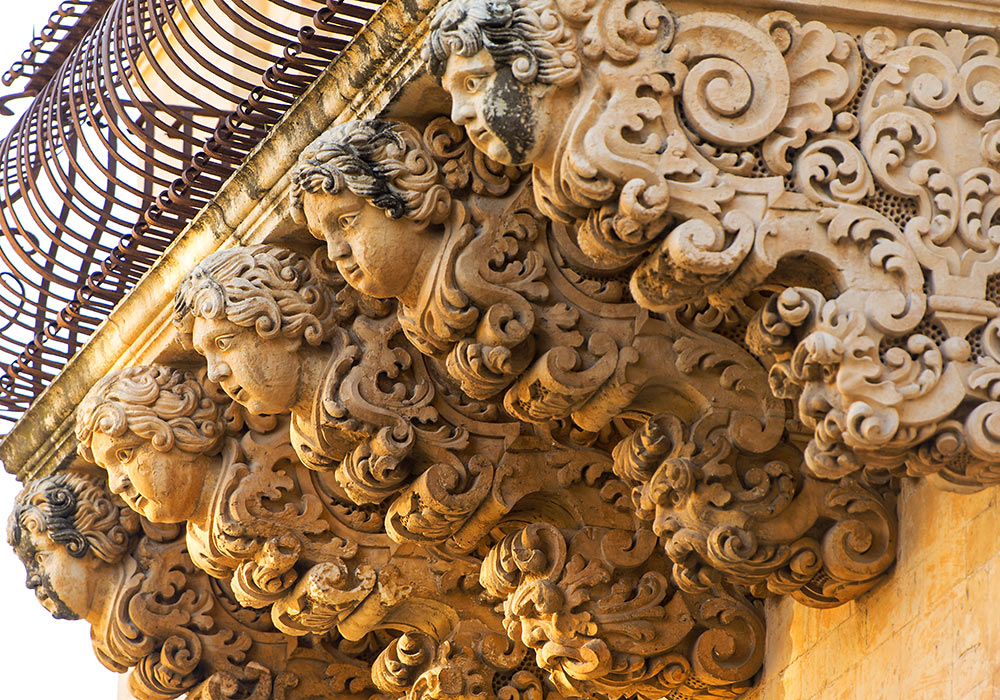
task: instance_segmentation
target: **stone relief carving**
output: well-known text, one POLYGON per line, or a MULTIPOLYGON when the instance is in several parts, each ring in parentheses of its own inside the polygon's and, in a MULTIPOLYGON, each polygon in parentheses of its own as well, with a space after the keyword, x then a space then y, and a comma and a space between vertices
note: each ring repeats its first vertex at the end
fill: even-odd
MULTIPOLYGON (((751 687, 763 654, 762 599, 783 594, 816 608, 840 605, 872 589, 893 567, 897 534, 895 495, 903 477, 928 477, 947 489, 971 490, 998 483, 998 200, 1000 43, 988 36, 872 28, 857 36, 780 11, 752 18, 721 12, 676 13, 657 0, 450 0, 433 17, 423 59, 453 100, 451 116, 405 122, 376 119, 336 124, 302 154, 292 174, 291 209, 310 255, 269 244, 218 251, 197 264, 177 290, 175 321, 183 340, 206 361, 203 375, 166 367, 130 367, 96 384, 78 414, 81 455, 107 470, 111 490, 152 522, 185 523, 191 562, 287 638, 321 641, 370 671, 351 690, 399 698, 737 697, 751 687)), ((213 676, 202 692, 230 698, 257 677, 278 685, 273 662, 213 676)), ((77 611, 54 598, 47 604, 66 615, 77 611)))
POLYGON ((880 581, 895 559, 897 526, 893 491, 889 484, 867 482, 864 476, 845 477, 836 482, 824 481, 802 471, 802 454, 793 449, 756 460, 736 455, 726 433, 710 422, 700 421, 689 428, 670 413, 650 417, 638 430, 615 447, 615 472, 633 485, 632 498, 639 520, 649 522, 672 563, 673 578, 684 591, 703 592, 725 582, 742 584, 757 597, 786 594, 811 607, 832 607, 856 598, 880 581))
POLYGON ((706 694, 723 697, 741 694, 762 661, 764 631, 759 610, 724 587, 702 595, 687 595, 674 589, 651 558, 656 541, 642 532, 633 539, 628 533, 604 528, 589 528, 567 535, 548 523, 536 523, 506 536, 487 555, 479 578, 488 596, 501 602, 508 635, 533 650, 538 666, 547 671, 560 692, 572 698, 595 693, 610 697, 633 695, 650 699, 697 693, 708 686, 706 694))
MULTIPOLYGON (((724 469, 724 460, 744 463, 742 474, 729 465, 734 480, 756 479, 767 472, 757 467, 781 465, 773 477, 781 494, 759 514, 774 540, 756 543, 756 527, 747 528, 741 498, 732 499, 729 529, 718 523, 694 523, 676 536, 677 543, 703 528, 737 552, 713 556, 705 545, 672 545, 677 559, 678 584, 694 591, 691 571, 708 564, 748 585, 762 584, 769 575, 771 585, 758 588, 758 594, 793 592, 813 605, 840 604, 873 586, 894 560, 895 516, 889 480, 831 482, 800 478, 802 451, 792 446, 777 447, 778 438, 784 434, 785 408, 762 386, 764 427, 741 398, 763 377, 763 368, 744 348, 710 331, 733 321, 712 319, 712 310, 705 307, 652 317, 628 302, 623 289, 594 303, 591 284, 574 290, 572 283, 584 279, 574 268, 579 261, 561 254, 558 229, 537 228, 533 235, 498 241, 490 232, 510 211, 505 197, 469 200, 469 209, 480 213, 463 224, 469 229, 456 253, 439 257, 437 277, 427 277, 424 298, 432 299, 443 286, 450 299, 472 299, 452 280, 475 280, 483 260, 511 260, 519 271, 532 269, 538 304, 522 304, 524 318, 557 322, 556 310, 569 310, 568 317, 592 333, 618 329, 635 351, 623 375, 636 381, 612 388, 618 379, 589 383, 585 376, 574 388, 591 393, 585 408, 570 414, 579 435, 603 430, 610 421, 658 414, 659 409, 683 412, 679 422, 700 425, 701 439, 729 441, 728 447, 706 445, 715 469, 724 469), (835 544, 840 528, 806 537, 811 527, 828 528, 831 521, 866 528, 868 537, 853 554, 835 544), (848 515, 855 502, 871 502, 871 518, 864 524, 848 515), (709 386, 692 381, 693 367, 720 370, 709 386), (524 239, 536 244, 526 253, 511 255, 524 239), (628 334, 644 323, 644 333, 628 334), (727 406, 747 407, 747 411, 727 410, 727 406), (555 297, 566 301, 547 307, 555 297)), ((350 163, 347 156, 363 160, 355 143, 379 143, 371 134, 382 134, 386 142, 411 151, 413 162, 431 163, 432 144, 442 139, 443 124, 435 120, 424 133, 423 146, 415 129, 378 122, 341 124, 326 134, 315 148, 326 153, 347 153, 339 159, 320 160, 307 150, 295 177, 300 186, 293 194, 294 205, 301 207, 312 234, 327 241, 328 250, 365 250, 367 229, 351 227, 359 211, 376 220, 379 205, 337 185, 345 181, 339 168, 368 173, 370 189, 383 193, 401 186, 371 164, 350 163), (320 172, 333 184, 316 185, 320 172)), ((573 347, 560 345, 528 364, 504 396, 504 407, 512 416, 540 423, 546 409, 569 407, 544 390, 553 386, 556 375, 546 358, 571 353, 567 368, 581 365, 572 359, 573 347)), ((424 342, 431 324, 417 325, 410 307, 399 298, 403 328, 433 364, 441 364, 439 352, 424 342)), ((570 334, 555 334, 544 328, 523 337, 531 349, 574 342, 570 334)), ((623 468, 618 475, 638 488, 654 474, 655 466, 648 473, 623 468)), ((450 376, 464 388, 469 388, 450 353, 443 362, 450 376)), ((746 325, 756 312, 746 305, 732 314, 746 325)), ((522 192, 512 197, 518 213, 532 211, 522 192)), ((332 254, 350 283, 350 264, 332 254)), ((729 484, 752 500, 753 486, 729 484)), ((470 304, 471 318, 490 315, 470 304)), ((670 507, 660 521, 681 517, 670 507)), ((663 523, 656 525, 657 535, 666 536, 663 523)), ((391 222, 392 212, 387 209, 380 215, 391 222)), ((476 332, 475 339, 498 336, 476 332)), ((722 481, 721 475, 709 475, 708 481, 722 481)), ((452 125, 447 138, 457 139, 452 125)), ((501 291, 509 297, 514 284, 501 291)), ((454 210, 465 206, 453 199, 454 210)), ((645 499, 670 499, 647 494, 645 499)), ((557 412, 548 419, 568 417, 557 412)))
MULTIPOLYGON (((537 522, 557 533, 552 522, 590 532, 601 522, 603 547, 586 549, 586 556, 609 558, 610 564, 594 564, 609 576, 613 564, 632 571, 645 565, 655 546, 651 533, 633 531, 627 511, 595 490, 594 485, 615 486, 610 461, 594 448, 577 448, 578 455, 555 457, 553 442, 544 450, 541 441, 511 441, 503 471, 521 488, 496 489, 495 497, 519 498, 514 507, 499 511, 486 503, 489 525, 459 554, 446 543, 410 541, 394 536, 395 512, 351 504, 330 471, 311 470, 294 461, 287 420, 242 419, 232 403, 185 371, 156 366, 125 369, 97 384, 81 407, 78 428, 82 453, 107 470, 112 488, 121 492, 131 506, 166 520, 187 513, 187 544, 194 565, 229 584, 238 603, 253 608, 268 608, 273 625, 287 636, 322 635, 329 639, 363 640, 384 629, 390 636, 380 658, 388 659, 415 644, 423 652, 406 664, 377 661, 371 680, 382 691, 408 695, 444 693, 464 697, 473 690, 452 689, 451 682, 478 683, 491 676, 499 686, 529 682, 515 668, 532 653, 490 605, 476 604, 470 596, 485 578, 484 545, 522 522, 537 522), (176 453, 196 444, 197 436, 209 436, 217 447, 203 449, 206 493, 164 490, 149 470, 182 476, 191 457, 176 453), (497 658, 496 641, 506 639, 503 656, 497 658), (384 521, 357 518, 357 511, 384 521), (611 554, 601 553, 611 547, 625 547, 611 554)), ((650 574, 660 585, 646 625, 658 641, 645 652, 641 644, 618 648, 615 636, 628 633, 607 619, 608 630, 589 633, 594 644, 610 644, 617 655, 615 665, 645 663, 650 687, 664 687, 663 658, 694 653, 690 636, 713 639, 733 625, 733 613, 706 613, 676 624, 654 603, 686 596, 694 610, 717 610, 713 594, 680 594, 663 574, 650 574)), ((739 611, 752 635, 740 635, 741 650, 749 654, 724 675, 689 660, 682 673, 695 685, 735 697, 760 667, 764 631, 760 610, 745 601, 739 611)), ((611 679, 567 686, 560 669, 550 665, 535 671, 529 685, 580 698, 595 689, 621 698, 631 693, 620 672, 601 667, 611 679)), ((595 579, 599 608, 621 594, 595 579)), ((450 483, 428 470, 427 489, 432 496, 450 483)), ((629 599, 648 594, 639 572, 629 599)))
POLYGON ((637 304, 658 313, 704 303, 726 314, 763 290, 769 297, 754 313, 746 344, 768 369, 773 396, 797 401, 797 416, 814 435, 806 450, 807 468, 817 477, 834 479, 860 471, 927 476, 950 488, 969 489, 997 482, 990 464, 996 460, 991 325, 997 306, 988 289, 996 271, 996 244, 989 241, 995 217, 997 41, 991 37, 919 29, 905 36, 887 27, 872 28, 859 38, 776 11, 753 22, 722 12, 675 14, 661 3, 454 0, 437 11, 423 55, 452 97, 452 121, 465 127, 474 146, 503 162, 530 165, 536 203, 549 218, 570 223, 574 245, 595 265, 627 273, 637 304), (498 115, 524 112, 534 148, 517 148, 518 125, 498 115))
POLYGON ((187 555, 180 527, 155 525, 137 515, 108 491, 103 481, 85 473, 63 472, 31 482, 19 495, 8 525, 8 539, 27 569, 29 587, 34 589, 39 600, 56 618, 85 619, 91 624, 94 651, 104 665, 117 672, 130 671, 130 691, 141 700, 168 700, 201 686, 198 697, 206 700, 257 698, 316 698, 335 691, 346 697, 367 697, 372 689, 364 665, 326 640, 307 640, 293 646, 258 613, 238 606, 229 589, 196 569, 187 555))
POLYGON ((292 448, 252 429, 241 439, 228 433, 225 406, 185 371, 153 366, 131 368, 112 374, 94 386, 79 409, 77 432, 82 455, 108 471, 110 487, 137 511, 155 521, 171 522, 184 512, 188 546, 193 562, 212 576, 228 581, 241 605, 256 608, 272 606, 272 620, 279 629, 290 634, 327 630, 349 614, 375 587, 375 574, 369 564, 346 566, 357 555, 358 544, 340 537, 322 517, 316 495, 303 493, 291 470, 295 463, 292 448), (183 488, 189 473, 191 488, 183 488))
MULTIPOLYGON (((500 407, 471 400, 427 362, 405 337, 391 307, 369 299, 367 305, 379 313, 341 314, 340 325, 323 331, 335 341, 318 344, 315 349, 327 353, 326 368, 316 366, 298 379, 306 400, 300 407, 276 406, 279 412, 291 410, 292 441, 302 462, 316 470, 330 471, 344 494, 361 507, 385 507, 385 531, 395 542, 445 546, 452 553, 465 554, 525 495, 547 489, 541 469, 558 446, 541 446, 514 421, 502 417, 500 407), (336 453, 333 447, 358 443, 352 450, 336 453), (319 436, 319 443, 308 441, 307 436, 319 436)), ((334 304, 334 286, 320 290, 295 272, 308 262, 303 256, 272 246, 224 251, 209 257, 190 274, 178 293, 178 324, 191 327, 193 345, 206 357, 209 378, 217 377, 226 392, 249 411, 258 410, 257 395, 267 395, 270 389, 245 369, 235 374, 229 367, 253 356, 248 366, 272 364, 285 367, 307 366, 300 349, 272 344, 257 331, 266 322, 276 328, 290 327, 298 317, 280 302, 287 299, 325 296, 334 304), (284 284, 283 297, 271 294, 278 284, 284 284), (262 278, 276 281, 272 288, 260 284, 262 278)), ((348 287, 336 296, 342 300, 352 298, 348 287)))
MULTIPOLYGON (((473 399, 502 398, 504 410, 515 419, 534 424, 569 419, 583 432, 600 432, 615 418, 635 408, 683 411, 690 420, 707 409, 729 413, 735 440, 754 453, 774 447, 783 429, 785 407, 767 391, 766 375, 758 361, 727 339, 693 327, 677 314, 654 317, 633 304, 617 276, 599 272, 577 259, 566 228, 539 217, 525 183, 480 195, 473 186, 466 202, 450 197, 451 214, 433 243, 435 266, 424 275, 417 294, 397 295, 400 324, 411 342, 473 399)), ((407 235, 414 225, 364 192, 391 192, 402 201, 406 185, 400 165, 380 166, 375 148, 396 149, 398 162, 419 164, 428 171, 421 185, 429 192, 448 192, 449 172, 475 172, 477 165, 455 125, 439 119, 431 122, 422 135, 409 125, 376 121, 347 123, 334 127, 302 155, 291 197, 313 235, 323 240, 347 283, 360 289, 385 289, 395 275, 372 266, 368 275, 387 279, 370 284, 357 281, 355 258, 367 256, 369 228, 357 224, 362 218, 405 250, 413 245, 407 235), (365 188, 348 180, 343 171, 366 173, 365 188)), ((471 178, 462 179, 457 195, 471 178)))

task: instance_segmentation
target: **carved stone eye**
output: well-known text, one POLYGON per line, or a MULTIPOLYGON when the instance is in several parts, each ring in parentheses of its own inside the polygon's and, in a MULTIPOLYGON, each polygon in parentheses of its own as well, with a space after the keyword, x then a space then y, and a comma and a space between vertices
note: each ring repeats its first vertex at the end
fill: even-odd
POLYGON ((132 458, 133 454, 133 448, 122 448, 115 451, 115 456, 119 463, 125 463, 129 462, 132 458))
POLYGON ((468 76, 464 82, 464 87, 467 93, 477 93, 481 88, 483 80, 482 76, 468 76))
POLYGON ((345 214, 338 217, 338 224, 342 230, 351 230, 358 215, 357 213, 353 213, 349 214, 345 214))
POLYGON ((216 338, 215 343, 218 349, 224 351, 228 350, 232 345, 233 335, 227 335, 216 338))

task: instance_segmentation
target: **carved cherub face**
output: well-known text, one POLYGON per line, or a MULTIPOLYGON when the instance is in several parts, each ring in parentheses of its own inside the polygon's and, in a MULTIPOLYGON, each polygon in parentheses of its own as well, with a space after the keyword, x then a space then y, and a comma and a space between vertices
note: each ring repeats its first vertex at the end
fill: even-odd
POLYGON ((515 77, 510 66, 502 65, 498 66, 488 50, 484 49, 469 57, 453 54, 449 57, 441 85, 450 93, 452 100, 451 120, 465 128, 473 145, 496 161, 511 165, 530 164, 540 159, 552 141, 556 139, 559 126, 553 110, 556 87, 535 81, 526 84, 515 77))
POLYGON ((93 608, 95 583, 99 576, 104 575, 98 570, 101 566, 112 567, 91 556, 73 557, 63 544, 54 542, 46 533, 27 531, 28 541, 20 553, 27 573, 26 586, 34 591, 39 602, 55 619, 85 619, 93 608))
POLYGON ((426 224, 407 218, 391 219, 384 211, 345 189, 336 195, 305 193, 302 200, 304 213, 308 227, 313 236, 326 242, 328 255, 349 285, 360 292, 378 298, 398 298, 405 304, 415 302, 425 278, 429 260, 440 244, 440 237, 427 229, 426 224))
POLYGON ((264 339, 252 328, 240 326, 224 318, 211 319, 196 316, 193 323, 192 343, 195 350, 206 358, 208 379, 218 382, 228 396, 254 414, 263 415, 289 413, 302 392, 302 366, 298 354, 302 340, 279 336, 264 339))
POLYGON ((153 522, 170 523, 184 522, 193 516, 201 500, 203 486, 210 481, 205 478, 214 467, 216 458, 200 453, 187 452, 176 447, 166 451, 159 450, 148 440, 126 431, 122 436, 114 437, 98 432, 93 435, 91 448, 95 461, 108 472, 109 485, 112 492, 120 496, 134 510, 153 522))

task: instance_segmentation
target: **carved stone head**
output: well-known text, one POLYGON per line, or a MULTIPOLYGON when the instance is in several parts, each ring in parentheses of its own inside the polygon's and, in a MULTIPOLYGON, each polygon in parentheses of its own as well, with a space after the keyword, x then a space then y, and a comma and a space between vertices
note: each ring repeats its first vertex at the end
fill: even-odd
POLYGON ((224 407, 211 398, 193 375, 184 371, 161 366, 142 366, 112 372, 92 387, 77 411, 76 433, 81 456, 107 470, 111 490, 122 497, 134 510, 155 522, 172 523, 188 520, 197 511, 209 482, 208 476, 215 470, 225 434, 224 407))
POLYGON ((409 125, 378 120, 351 121, 334 126, 301 155, 299 164, 293 175, 291 205, 298 222, 306 224, 313 236, 327 243, 328 254, 350 286, 373 297, 406 300, 416 295, 440 244, 440 235, 433 227, 446 221, 451 211, 451 195, 441 182, 438 166, 424 146, 420 134, 409 125))
POLYGON ((579 80, 581 69, 576 37, 559 13, 553 0, 452 0, 439 10, 434 18, 429 38, 423 49, 423 56, 431 73, 440 79, 452 98, 452 122, 465 127, 473 144, 496 161, 507 164, 530 164, 554 147, 564 122, 559 117, 565 91, 579 80))
POLYGON ((63 471, 32 482, 19 494, 8 522, 8 540, 27 570, 26 587, 33 589, 40 603, 57 619, 86 619, 97 606, 97 590, 99 581, 114 579, 112 571, 127 554, 139 529, 139 519, 133 512, 111 496, 102 482, 92 476, 63 471))
POLYGON ((207 360, 208 379, 218 382, 228 396, 254 414, 283 414, 313 398, 307 377, 310 362, 325 362, 326 353, 318 349, 333 336, 338 327, 337 289, 322 279, 320 271, 303 255, 271 244, 218 251, 208 256, 182 280, 175 297, 175 321, 190 344, 207 360))

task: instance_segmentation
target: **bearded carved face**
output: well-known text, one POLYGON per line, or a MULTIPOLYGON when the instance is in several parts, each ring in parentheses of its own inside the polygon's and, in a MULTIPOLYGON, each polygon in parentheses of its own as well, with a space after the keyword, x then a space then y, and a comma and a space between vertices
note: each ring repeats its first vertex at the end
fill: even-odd
POLYGON ((207 474, 214 466, 215 458, 203 454, 186 452, 176 447, 166 451, 157 450, 151 442, 130 432, 113 438, 103 433, 95 433, 91 445, 95 461, 108 472, 110 490, 121 497, 133 510, 154 522, 177 523, 190 519, 200 501, 207 474))
POLYGON ((560 123, 556 109, 559 97, 556 87, 536 81, 525 83, 515 77, 509 65, 498 65, 486 48, 471 57, 451 54, 442 78, 442 85, 452 97, 451 121, 465 128, 472 143, 494 160, 509 165, 523 165, 539 161, 558 139, 560 123))

